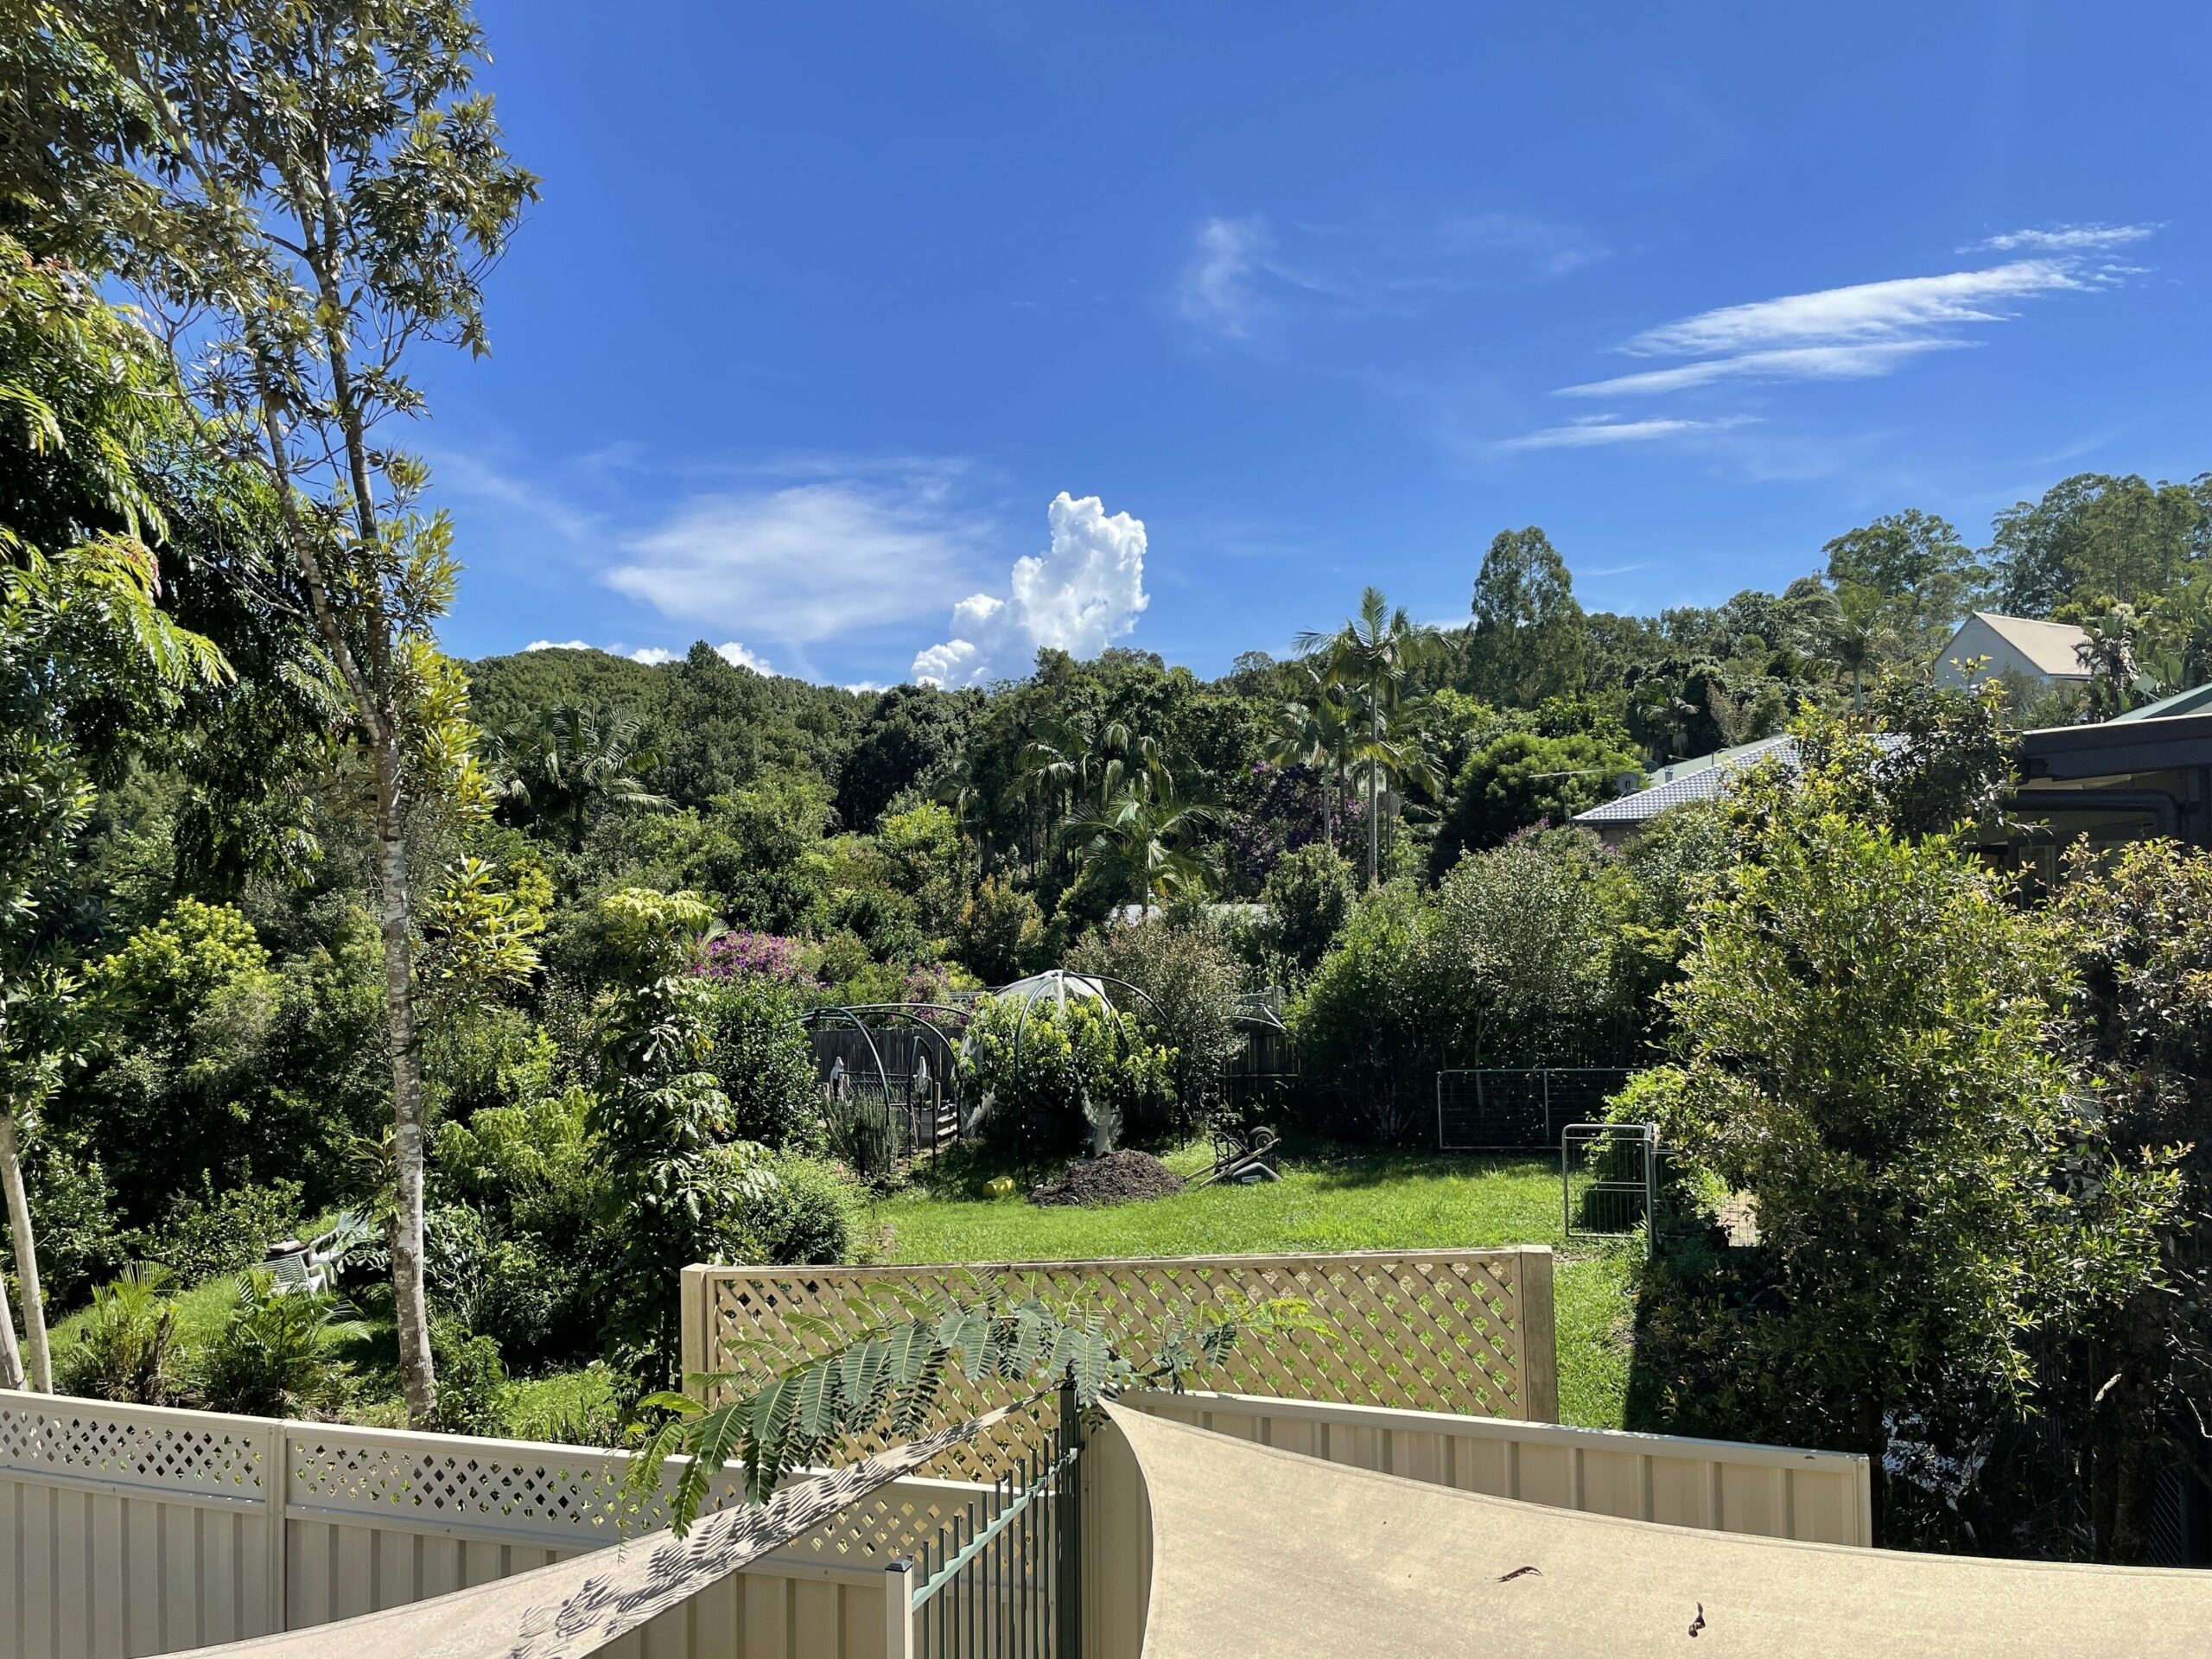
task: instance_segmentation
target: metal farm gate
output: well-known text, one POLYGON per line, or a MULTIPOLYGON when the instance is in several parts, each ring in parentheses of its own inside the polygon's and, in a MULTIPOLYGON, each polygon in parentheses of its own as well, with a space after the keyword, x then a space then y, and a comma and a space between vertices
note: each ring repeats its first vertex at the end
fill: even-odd
POLYGON ((1624 1067, 1577 1067, 1570 1068, 1494 1068, 1441 1070, 1436 1075, 1439 1148, 1447 1151, 1488 1152, 1549 1150, 1559 1146, 1565 1126, 1599 1118, 1607 1098, 1623 1087, 1630 1072, 1624 1067))

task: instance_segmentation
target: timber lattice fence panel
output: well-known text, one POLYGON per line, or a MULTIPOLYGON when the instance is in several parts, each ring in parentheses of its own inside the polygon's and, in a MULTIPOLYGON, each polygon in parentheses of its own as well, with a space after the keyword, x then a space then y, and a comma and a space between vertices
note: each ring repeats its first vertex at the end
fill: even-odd
MULTIPOLYGON (((1337 1253, 945 1265, 803 1268, 694 1267, 683 1271, 683 1371, 763 1381, 807 1358, 832 1351, 936 1299, 973 1300, 994 1281, 1007 1294, 1033 1294, 1056 1307, 1094 1307, 1131 1357, 1145 1357, 1177 1322, 1195 1323, 1202 1308, 1231 1309, 1277 1297, 1301 1300, 1329 1330, 1247 1336, 1211 1383, 1236 1393, 1550 1421, 1558 1416, 1551 1251, 1544 1247, 1505 1249, 1337 1253)), ((1034 1440, 1035 1423, 1015 1418, 998 1432, 953 1452, 937 1473, 973 1480, 995 1475, 1012 1448, 1034 1440)), ((937 1417, 927 1427, 969 1418, 1019 1397, 1012 1384, 976 1385, 952 1367, 937 1417)), ((891 1443, 882 1437, 857 1440, 847 1454, 856 1459, 891 1443)))

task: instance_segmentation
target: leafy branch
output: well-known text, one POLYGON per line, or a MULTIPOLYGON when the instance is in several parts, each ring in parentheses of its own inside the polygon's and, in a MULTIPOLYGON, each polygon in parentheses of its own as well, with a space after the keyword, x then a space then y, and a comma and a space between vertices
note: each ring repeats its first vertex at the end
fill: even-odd
MULTIPOLYGON (((670 1523, 680 1537, 706 1506, 715 1478, 733 1460, 742 1464, 747 1501, 764 1504, 793 1469, 825 1461, 836 1446, 883 1426, 903 1439, 924 1433, 938 1413, 951 1366, 974 1382, 1034 1383, 1025 1404, 1065 1381, 1084 1409, 1133 1388, 1167 1386, 1181 1392, 1191 1376, 1221 1365, 1247 1334, 1287 1330, 1330 1331, 1302 1300, 1278 1299, 1203 1308, 1194 1320, 1176 1320, 1148 1357, 1125 1355, 1096 1306, 1058 1311, 1033 1295, 1011 1298, 986 1277, 983 1295, 969 1302, 946 1296, 900 1298, 912 1317, 878 1327, 839 1349, 783 1371, 753 1394, 710 1408, 690 1395, 664 1392, 641 1402, 671 1413, 633 1459, 624 1491, 639 1506, 659 1497, 661 1467, 671 1456, 687 1459, 669 1500, 670 1523)), ((723 1389, 751 1379, 728 1373, 695 1376, 694 1385, 723 1389)))

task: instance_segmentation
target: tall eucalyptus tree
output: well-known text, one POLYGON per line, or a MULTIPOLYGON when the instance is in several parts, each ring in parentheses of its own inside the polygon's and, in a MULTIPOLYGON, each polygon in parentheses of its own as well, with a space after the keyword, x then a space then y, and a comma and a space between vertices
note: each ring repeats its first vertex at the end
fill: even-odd
POLYGON ((466 0, 138 0, 47 10, 86 35, 151 107, 152 133, 118 161, 141 188, 117 226, 124 275, 165 332, 211 440, 264 471, 279 505, 282 531, 372 762, 398 1205, 392 1252, 402 1380, 411 1421, 428 1426, 436 1409, 423 1260, 424 1116, 416 978, 418 919, 410 826, 423 808, 482 800, 461 681, 435 645, 456 576, 448 521, 417 510, 427 469, 379 433, 390 416, 423 410, 410 365, 425 345, 486 351, 480 280, 517 228, 537 181, 506 155, 490 98, 474 86, 485 40, 466 0))

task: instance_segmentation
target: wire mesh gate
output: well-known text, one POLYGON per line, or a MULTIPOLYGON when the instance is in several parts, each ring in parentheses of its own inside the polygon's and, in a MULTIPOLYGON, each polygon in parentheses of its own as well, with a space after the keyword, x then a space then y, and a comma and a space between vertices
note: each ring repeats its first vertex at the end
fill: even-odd
POLYGON ((1624 1085, 1629 1071, 1620 1067, 1449 1069, 1436 1073, 1439 1149, 1448 1151, 1548 1150, 1559 1144, 1563 1126, 1592 1118, 1602 1109, 1605 1099, 1624 1085))
POLYGON ((1624 1237, 1643 1229, 1649 1250, 1656 1249, 1659 1178, 1657 1132, 1652 1124, 1582 1123, 1566 1124, 1560 1134, 1564 1230, 1568 1239, 1624 1237))
POLYGON ((915 1557, 891 1562, 886 1574, 887 1659, 1077 1659, 1080 1647, 1082 1543, 1079 1465, 1084 1431, 1072 1389, 1063 1386, 1057 1423, 1018 1454, 995 1482, 953 1516, 935 1540, 923 1545, 915 1557))

